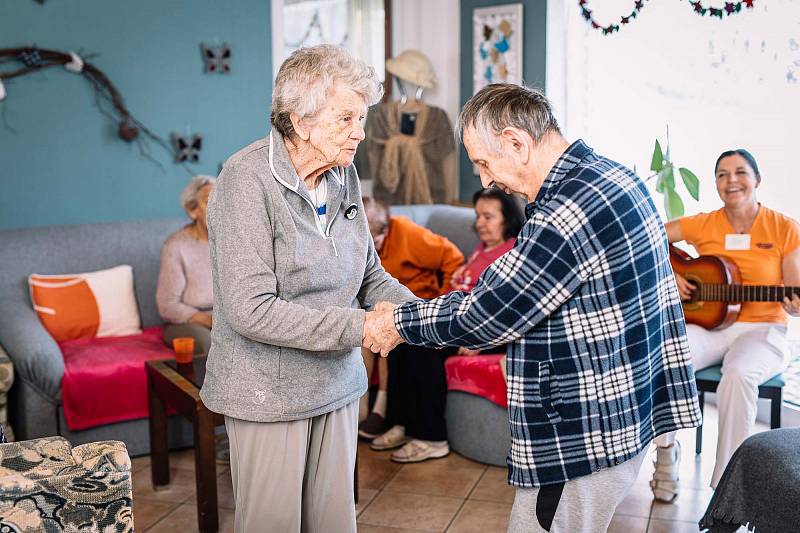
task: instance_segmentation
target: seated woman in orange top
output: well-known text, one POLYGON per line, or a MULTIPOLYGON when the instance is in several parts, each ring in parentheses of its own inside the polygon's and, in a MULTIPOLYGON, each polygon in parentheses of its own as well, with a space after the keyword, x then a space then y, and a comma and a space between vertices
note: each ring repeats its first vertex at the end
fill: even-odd
MULTIPOLYGON (((390 216, 389 207, 384 203, 369 197, 363 197, 364 206, 376 250, 379 255, 383 268, 420 298, 431 299, 450 291, 451 277, 464 261, 463 255, 455 245, 443 236, 438 235, 402 216, 390 216)), ((359 433, 361 437, 372 439, 385 431, 388 377, 388 364, 386 358, 381 358, 366 349, 362 349, 367 375, 371 377, 375 359, 378 358, 379 388, 371 413, 366 417, 368 393, 361 399, 359 433)))
MULTIPOLYGON (((681 218, 667 223, 666 230, 669 242, 687 241, 702 255, 723 256, 737 265, 744 285, 800 285, 800 227, 795 220, 761 205, 756 198, 756 190, 762 181, 756 161, 748 151, 739 149, 723 152, 715 165, 716 188, 724 206, 716 211, 681 218)), ((712 488, 716 486, 733 452, 751 433, 756 417, 758 386, 785 369, 789 356, 786 336, 788 319, 787 314, 800 317, 800 297, 794 296, 781 302, 743 302, 737 322, 725 329, 709 331, 695 324, 688 324, 687 331, 694 366, 697 370, 722 363, 722 378, 717 390, 719 422, 716 462, 711 482, 712 488)), ((673 433, 656 438, 658 446, 656 468, 651 486, 656 499, 672 502, 678 493, 678 471, 679 451, 673 433)), ((688 300, 695 286, 679 275, 675 275, 682 300, 688 300)))

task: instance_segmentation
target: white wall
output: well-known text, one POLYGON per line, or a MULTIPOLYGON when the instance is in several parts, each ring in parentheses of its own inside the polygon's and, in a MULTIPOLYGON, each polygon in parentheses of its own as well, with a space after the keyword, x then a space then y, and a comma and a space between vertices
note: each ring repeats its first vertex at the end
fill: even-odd
POLYGON ((430 104, 443 108, 452 122, 459 112, 460 48, 459 26, 460 8, 460 0, 393 0, 392 5, 392 49, 395 56, 407 49, 414 48, 424 53, 430 58, 439 81, 436 87, 424 93, 423 100, 430 104))

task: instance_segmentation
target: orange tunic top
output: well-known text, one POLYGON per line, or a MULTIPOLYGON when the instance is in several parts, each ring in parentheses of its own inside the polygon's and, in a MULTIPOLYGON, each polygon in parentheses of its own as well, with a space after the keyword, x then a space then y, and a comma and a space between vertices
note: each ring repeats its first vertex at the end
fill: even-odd
POLYGON ((450 282, 453 272, 463 264, 464 258, 459 249, 445 237, 438 235, 402 216, 390 216, 389 228, 379 255, 383 268, 420 298, 434 298, 450 291, 450 282))
MULTIPOLYGON (((681 235, 688 243, 693 245, 701 255, 721 256, 734 262, 740 270, 742 284, 748 285, 783 285, 782 263, 784 258, 800 246, 800 227, 795 220, 761 205, 755 220, 749 231, 749 245, 734 246, 748 249, 726 249, 726 235, 736 234, 723 209, 679 219, 681 235)), ((759 322, 788 323, 788 316, 779 302, 743 302, 738 322, 759 322)))

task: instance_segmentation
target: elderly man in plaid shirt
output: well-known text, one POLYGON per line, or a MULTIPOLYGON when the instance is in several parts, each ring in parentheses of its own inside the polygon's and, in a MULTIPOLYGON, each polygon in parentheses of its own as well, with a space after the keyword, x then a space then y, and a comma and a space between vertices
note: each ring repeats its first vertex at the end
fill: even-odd
POLYGON ((538 90, 498 83, 482 89, 463 107, 458 126, 471 160, 479 167, 482 183, 527 197, 527 219, 514 248, 488 268, 472 293, 456 292, 428 301, 417 300, 394 307, 383 303, 367 317, 364 344, 384 354, 399 342, 428 346, 466 346, 476 350, 507 343, 508 402, 512 445, 508 459, 510 484, 517 486, 509 532, 605 532, 617 506, 635 480, 650 442, 658 435, 699 425, 700 417, 681 304, 668 258, 668 246, 663 226, 644 183, 628 169, 595 153, 580 140, 570 144, 561 134, 547 99, 538 90))

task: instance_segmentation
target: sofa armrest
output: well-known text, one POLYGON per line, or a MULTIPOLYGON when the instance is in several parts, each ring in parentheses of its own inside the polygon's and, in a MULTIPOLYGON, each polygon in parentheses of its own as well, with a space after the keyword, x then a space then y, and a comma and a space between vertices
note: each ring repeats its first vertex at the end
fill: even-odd
POLYGON ((89 443, 72 448, 72 455, 76 464, 80 465, 88 471, 97 472, 101 471, 108 472, 130 472, 131 466, 131 462, 125 445, 122 441, 109 440, 89 443))
POLYGON ((64 363, 62 354, 56 342, 44 328, 35 312, 29 306, 17 301, 2 300, 0 304, 0 343, 14 364, 14 370, 17 379, 25 380, 54 401, 58 401, 60 397, 61 382, 64 371, 64 363))

